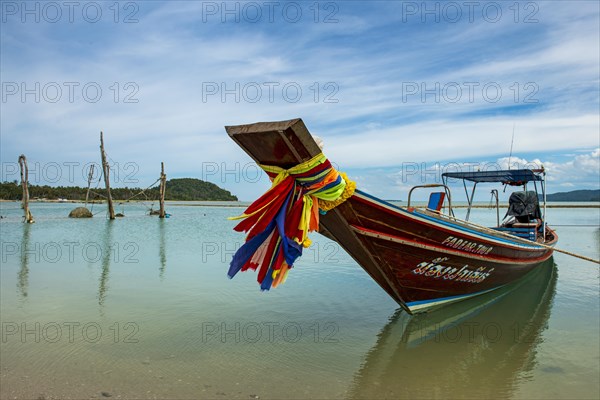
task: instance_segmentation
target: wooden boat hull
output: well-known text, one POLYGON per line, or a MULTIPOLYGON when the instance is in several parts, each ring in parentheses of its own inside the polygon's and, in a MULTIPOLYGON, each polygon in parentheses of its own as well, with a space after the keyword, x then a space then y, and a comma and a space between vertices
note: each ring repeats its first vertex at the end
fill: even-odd
MULTIPOLYGON (((382 287, 390 284, 395 300, 412 313, 426 310, 494 290, 518 279, 551 257, 553 251, 533 243, 528 244, 490 233, 433 213, 398 207, 358 191, 348 201, 338 207, 337 212, 341 213, 361 243, 372 256, 379 269, 387 278, 385 282, 379 282, 382 287)), ((320 220, 325 230, 337 222, 326 215, 320 220)), ((345 246, 343 241, 337 240, 351 254, 352 249, 345 246)))
MULTIPOLYGON (((357 190, 348 200, 322 216, 320 220, 320 233, 338 242, 365 270, 377 283, 409 313, 420 312, 459 300, 492 291, 518 279, 552 256, 552 250, 532 242, 528 243, 517 239, 513 240, 499 233, 495 234, 432 212, 397 207, 357 190)), ((228 133, 257 163, 289 168, 313 157, 321 151, 301 120, 295 119, 287 121, 260 123, 226 127, 228 133)), ((556 243, 556 235, 549 230, 550 244, 556 243)))

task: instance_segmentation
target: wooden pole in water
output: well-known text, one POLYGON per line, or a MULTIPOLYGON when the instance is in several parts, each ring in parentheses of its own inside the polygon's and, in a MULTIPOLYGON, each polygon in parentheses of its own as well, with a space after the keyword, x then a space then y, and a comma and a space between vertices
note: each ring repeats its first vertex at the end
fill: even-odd
POLYGON ((159 187, 160 197, 159 203, 160 205, 159 214, 159 218, 165 218, 165 212, 164 201, 166 186, 166 175, 164 172, 164 164, 162 161, 161 163, 160 187, 160 189, 159 187))
POLYGON ((22 207, 24 211, 24 221, 28 223, 35 223, 34 219, 30 211, 28 201, 29 203, 28 180, 28 170, 27 163, 25 155, 21 154, 18 160, 20 166, 21 180, 22 187, 23 191, 22 198, 22 207))
POLYGON ((101 131, 100 136, 100 143, 101 155, 103 171, 104 178, 107 194, 108 209, 109 215, 109 219, 113 220, 115 219, 115 215, 112 200, 110 189, 110 184, 109 179, 110 171, 108 163, 106 159, 105 151, 104 149, 103 134, 101 131))
POLYGON ((94 164, 91 164, 88 176, 88 185, 86 195, 85 203, 85 207, 87 207, 87 205, 89 198, 90 189, 91 185, 91 181, 93 177, 94 168, 94 164))

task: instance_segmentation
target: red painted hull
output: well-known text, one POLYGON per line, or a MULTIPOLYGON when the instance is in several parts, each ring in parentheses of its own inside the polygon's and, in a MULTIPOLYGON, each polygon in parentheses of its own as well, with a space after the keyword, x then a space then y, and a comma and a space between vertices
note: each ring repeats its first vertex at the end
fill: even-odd
MULTIPOLYGON (((342 214, 360 241, 372 256, 384 280, 374 278, 404 307, 411 312, 423 311, 499 288, 520 278, 552 256, 552 250, 540 246, 533 242, 529 244, 500 235, 492 235, 489 230, 483 230, 433 213, 399 208, 358 191, 350 200, 338 207, 337 212, 342 214)), ((321 222, 326 231, 333 222, 326 215, 321 222)), ((558 239, 553 231, 548 231, 551 245, 558 239)), ((344 241, 337 240, 345 248, 344 241)), ((346 248, 352 255, 353 249, 346 248)), ((329 235, 336 241, 335 235, 329 235)))

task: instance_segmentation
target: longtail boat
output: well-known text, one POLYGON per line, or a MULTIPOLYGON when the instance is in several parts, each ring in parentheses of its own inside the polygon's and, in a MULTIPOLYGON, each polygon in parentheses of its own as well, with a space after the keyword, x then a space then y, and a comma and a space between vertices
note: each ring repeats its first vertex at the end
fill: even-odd
POLYGON ((310 243, 307 233, 314 230, 335 241, 409 314, 427 311, 451 303, 493 291, 521 278, 550 258, 559 236, 545 223, 545 170, 541 169, 523 169, 477 172, 455 172, 443 174, 443 184, 415 186, 409 193, 407 205, 402 207, 377 198, 357 189, 355 184, 346 175, 335 170, 301 119, 224 127, 228 134, 270 176, 273 186, 238 218, 244 219, 235 229, 249 233, 246 242, 233 257, 228 276, 233 277, 237 272, 249 269, 258 270, 258 281, 264 291, 284 282, 295 260, 310 243), (510 195, 508 215, 501 223, 497 204, 498 219, 495 227, 484 227, 468 221, 477 183, 490 182, 524 188, 510 195), (451 179, 463 181, 468 203, 467 215, 464 221, 455 217, 448 183, 451 179), (437 187, 441 190, 431 193, 427 207, 416 207, 411 202, 412 190, 424 188, 432 190, 437 187), (543 208, 539 205, 538 183, 542 192, 543 208), (473 185, 469 196, 467 181, 473 185))

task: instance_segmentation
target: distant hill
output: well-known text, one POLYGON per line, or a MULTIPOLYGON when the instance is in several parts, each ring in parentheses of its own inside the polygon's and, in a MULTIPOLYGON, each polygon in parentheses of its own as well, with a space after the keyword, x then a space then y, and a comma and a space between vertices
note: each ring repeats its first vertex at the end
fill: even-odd
POLYGON ((561 192, 547 195, 547 201, 571 201, 573 202, 578 201, 587 202, 600 201, 600 190, 574 190, 576 191, 565 192, 561 192))
POLYGON ((179 179, 172 179, 167 181, 165 197, 166 200, 178 200, 182 201, 193 200, 222 201, 238 201, 237 197, 233 195, 229 192, 212 183, 193 178, 181 178, 179 179))
MULTIPOLYGON (((180 179, 172 179, 167 181, 165 197, 166 200, 191 201, 237 201, 237 197, 227 191, 212 183, 192 178, 182 178, 180 179)), ((31 199, 40 198, 52 200, 62 198, 69 200, 85 200, 87 189, 82 187, 66 187, 62 186, 56 187, 47 186, 29 185, 29 194, 31 199)), ((20 200, 22 195, 21 186, 16 181, 0 183, 0 200, 20 200)), ((111 193, 114 200, 119 201, 128 200, 134 195, 141 192, 142 188, 111 188, 111 193)), ((134 200, 157 200, 159 196, 159 190, 157 186, 145 192, 146 197, 142 195, 135 196, 134 200)), ((90 200, 104 199, 106 195, 105 189, 92 189, 90 200)))

